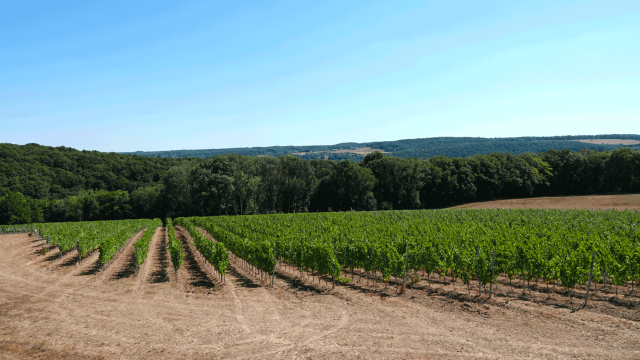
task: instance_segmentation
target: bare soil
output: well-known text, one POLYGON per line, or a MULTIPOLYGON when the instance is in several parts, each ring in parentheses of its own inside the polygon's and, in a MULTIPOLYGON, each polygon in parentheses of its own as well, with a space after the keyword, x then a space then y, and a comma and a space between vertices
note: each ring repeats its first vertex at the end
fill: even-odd
POLYGON ((573 141, 577 141, 586 143, 599 144, 621 145, 635 145, 640 144, 640 141, 636 140, 626 139, 587 139, 583 140, 570 140, 573 141))
POLYGON ((332 150, 326 151, 319 151, 305 152, 301 152, 293 153, 293 155, 303 155, 317 153, 332 153, 337 154, 350 153, 365 156, 371 153, 376 152, 387 153, 383 150, 379 149, 374 149, 370 147, 361 147, 363 148, 349 149, 332 150))
POLYGON ((580 209, 603 210, 615 209, 618 210, 640 210, 640 194, 630 194, 626 195, 604 195, 582 196, 558 197, 550 197, 519 199, 515 199, 491 201, 466 204, 454 207, 454 209, 467 209, 516 208, 555 209, 580 209))
MULTIPOLYGON (((640 341, 639 292, 622 286, 617 297, 612 289, 601 284, 586 308, 581 308, 584 289, 575 290, 571 304, 566 291, 552 285, 548 293, 544 284, 527 284, 527 292, 523 295, 522 283, 502 278, 491 299, 484 293, 479 297, 477 283, 468 288, 459 281, 453 282, 450 277, 424 276, 402 295, 397 292, 400 279, 385 283, 379 279, 376 286, 359 270, 344 272, 341 276, 354 279, 332 289, 332 281, 282 264, 275 270, 275 284, 271 286, 270 274, 261 273, 234 256, 225 280, 196 254, 188 236, 179 227, 177 237, 183 242, 185 261, 176 278, 166 250, 166 229, 158 230, 152 241, 149 256, 139 275, 108 276, 100 271, 93 272, 97 254, 61 270, 54 252, 41 254, 42 242, 24 234, 0 235, 0 359, 215 359, 219 358, 250 359, 294 358, 327 359, 345 358, 380 359, 523 359, 640 359, 640 341)), ((109 273, 116 274, 127 268, 128 259, 125 250, 109 273)))

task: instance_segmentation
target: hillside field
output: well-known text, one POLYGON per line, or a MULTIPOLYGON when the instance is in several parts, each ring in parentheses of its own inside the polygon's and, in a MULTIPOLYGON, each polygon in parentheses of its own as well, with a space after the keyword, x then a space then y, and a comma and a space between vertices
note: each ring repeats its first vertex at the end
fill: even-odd
POLYGON ((472 203, 453 207, 453 209, 505 209, 514 208, 525 209, 529 208, 536 209, 578 209, 601 210, 615 209, 618 210, 640 210, 640 194, 628 194, 626 195, 604 195, 582 196, 556 197, 548 197, 517 199, 502 200, 472 203))
MULTIPOLYGON (((583 282, 568 291, 554 282, 548 285, 534 278, 528 282, 524 294, 521 279, 498 275, 489 299, 486 286, 480 294, 477 280, 470 280, 470 287, 459 278, 424 273, 402 294, 399 277, 379 278, 374 286, 368 273, 343 266, 338 276, 349 281, 333 286, 331 278, 313 270, 300 271, 283 260, 275 269, 274 280, 231 253, 224 280, 196 248, 199 240, 214 241, 214 237, 203 228, 188 230, 177 224, 174 234, 182 249, 183 262, 176 274, 169 250, 167 228, 159 227, 135 232, 106 266, 101 263, 99 251, 83 251, 83 258, 74 247, 61 254, 58 247, 51 248, 37 234, 0 234, 0 359, 272 359, 276 358, 327 359, 523 359, 638 359, 640 355, 640 292, 632 281, 619 286, 603 283, 592 289, 588 306, 583 307, 586 288, 583 282), (136 246, 145 238, 150 239, 146 261, 136 270, 136 246)), ((228 228, 259 225, 264 218, 297 221, 299 214, 253 217, 233 217, 177 219, 176 224, 213 221, 228 228)), ((620 223, 623 235, 636 228, 628 219, 635 219, 637 215, 627 213, 581 214, 573 211, 566 216, 592 216, 591 226, 611 227, 606 218, 620 223)), ((416 220, 422 217, 422 212, 385 212, 377 214, 358 213, 344 214, 343 220, 357 216, 388 218, 406 215, 416 220)), ((338 228, 339 212, 315 217, 338 228)), ((447 218, 457 214, 440 210, 423 215, 447 218)), ((511 213, 497 211, 485 215, 503 219, 511 213)), ((468 227, 451 220, 461 232, 468 227)), ((486 225, 490 230, 496 221, 487 220, 486 225)), ((547 220, 534 218, 529 221, 541 223, 547 220)), ((520 233, 517 223, 510 231, 520 233)), ((564 214, 549 213, 550 219, 564 214)), ((475 215, 459 212, 462 218, 475 215)), ((227 239, 224 246, 236 246, 227 239)))

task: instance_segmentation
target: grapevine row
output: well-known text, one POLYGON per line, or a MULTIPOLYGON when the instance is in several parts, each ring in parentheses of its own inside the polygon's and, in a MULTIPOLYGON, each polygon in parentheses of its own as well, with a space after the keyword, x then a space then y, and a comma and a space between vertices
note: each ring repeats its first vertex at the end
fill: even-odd
POLYGON ((211 265, 223 276, 226 274, 226 270, 229 264, 229 255, 227 250, 223 244, 219 242, 214 242, 204 237, 188 219, 182 218, 177 218, 175 222, 176 224, 181 226, 186 229, 194 240, 194 244, 196 248, 211 265))
POLYGON ((559 281, 566 288, 573 288, 587 281, 593 252, 597 254, 594 270, 594 281, 608 280, 617 286, 640 279, 640 215, 636 212, 572 210, 499 210, 452 210, 330 213, 188 218, 193 224, 203 228, 235 254, 264 271, 272 271, 274 258, 273 250, 277 250, 276 258, 303 269, 313 270, 325 275, 338 276, 343 268, 352 268, 381 273, 384 279, 404 276, 404 258, 408 255, 408 271, 424 271, 430 274, 449 274, 468 283, 474 278, 484 284, 495 282, 500 273, 512 278, 541 279, 548 283, 559 281))
POLYGON ((168 241, 167 246, 169 250, 172 263, 174 267, 176 278, 178 277, 178 272, 183 262, 182 245, 180 241, 176 238, 175 234, 175 230, 171 219, 167 217, 166 221, 167 227, 168 241))
MULTIPOLYGON (((159 219, 152 220, 143 219, 137 220, 99 221, 91 222, 57 223, 32 224, 39 234, 52 246, 57 246, 62 254, 74 249, 78 251, 79 260, 96 250, 100 250, 99 261, 104 264, 113 259, 127 241, 137 232, 143 229, 147 229, 143 238, 152 236, 156 228, 162 225, 159 219)), ((148 243, 145 249, 142 244, 136 249, 136 253, 143 257, 143 263, 148 251, 148 243)))

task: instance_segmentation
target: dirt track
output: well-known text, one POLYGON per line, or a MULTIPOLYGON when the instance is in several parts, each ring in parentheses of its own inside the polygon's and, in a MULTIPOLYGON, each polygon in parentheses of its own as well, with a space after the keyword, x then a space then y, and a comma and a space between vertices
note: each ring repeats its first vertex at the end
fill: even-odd
MULTIPOLYGON (((125 252, 106 274, 96 270, 97 254, 77 265, 68 261, 52 268, 52 263, 65 262, 53 254, 38 254, 41 244, 26 235, 0 235, 0 359, 35 358, 95 359, 218 358, 304 358, 323 359, 346 358, 465 359, 517 359, 528 358, 561 359, 577 358, 640 359, 640 325, 637 307, 620 306, 610 300, 601 300, 591 309, 577 311, 560 295, 552 294, 559 302, 539 301, 537 292, 516 299, 517 286, 500 285, 502 291, 511 292, 510 301, 503 297, 486 300, 472 294, 465 296, 452 292, 452 284, 434 279, 430 288, 425 280, 415 285, 417 289, 398 297, 392 287, 379 286, 376 291, 361 278, 354 276, 354 283, 330 290, 331 284, 318 283, 318 278, 302 277, 293 268, 278 268, 275 286, 235 258, 224 284, 198 257, 189 255, 190 248, 185 250, 185 262, 176 279, 166 253, 166 231, 160 229, 153 238, 149 256, 138 277, 126 270, 130 264, 125 252), (609 315, 605 308, 615 308, 609 315)), ((188 236, 179 232, 178 236, 188 248, 188 236)))
POLYGON ((549 209, 580 209, 603 210, 615 209, 620 210, 640 210, 640 194, 630 194, 626 195, 605 195, 583 196, 555 197, 532 198, 522 199, 499 200, 466 204, 454 207, 454 209, 480 209, 503 208, 526 208, 549 209))

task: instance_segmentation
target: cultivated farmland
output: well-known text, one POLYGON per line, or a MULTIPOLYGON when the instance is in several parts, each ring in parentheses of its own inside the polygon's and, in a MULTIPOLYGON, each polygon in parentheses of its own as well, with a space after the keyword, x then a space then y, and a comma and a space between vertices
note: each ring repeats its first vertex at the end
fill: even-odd
POLYGON ((640 354, 640 293, 637 289, 640 260, 640 213, 628 211, 544 210, 442 210, 177 218, 162 227, 159 220, 133 220, 2 227, 2 231, 18 231, 0 236, 0 295, 0 353, 6 357, 77 358, 294 358, 459 358, 463 357, 518 358, 637 358, 640 354), (585 297, 591 279, 589 303, 585 306, 585 297))

